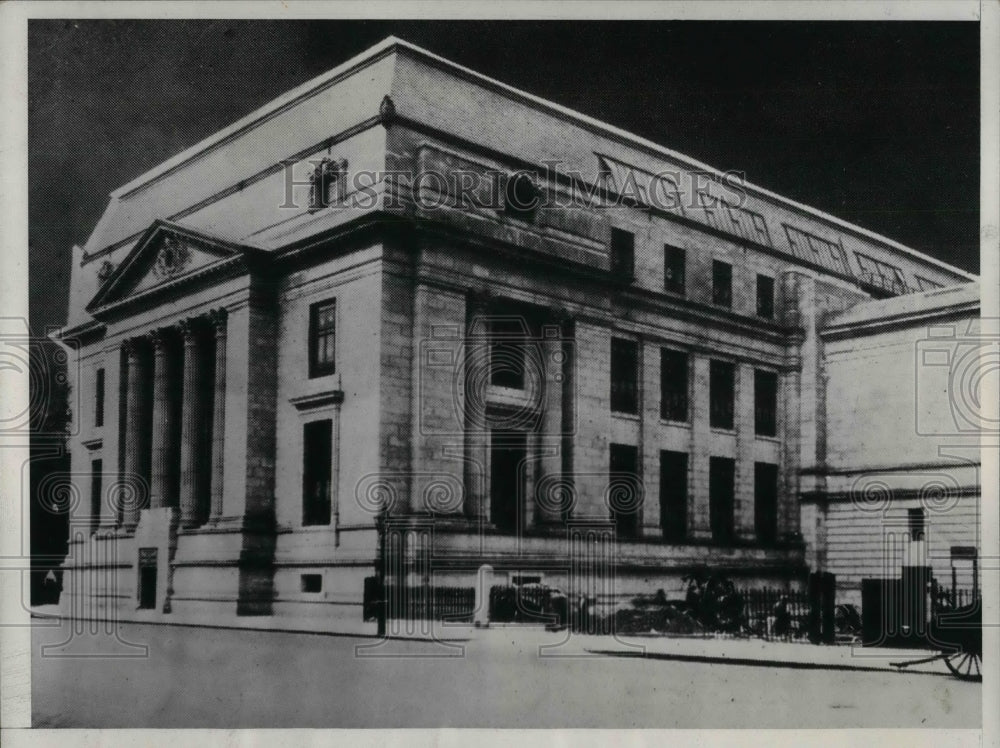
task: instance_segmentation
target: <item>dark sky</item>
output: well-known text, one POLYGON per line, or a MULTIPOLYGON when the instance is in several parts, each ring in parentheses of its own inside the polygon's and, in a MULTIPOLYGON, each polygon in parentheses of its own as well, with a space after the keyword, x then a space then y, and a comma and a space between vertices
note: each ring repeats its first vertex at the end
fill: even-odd
POLYGON ((965 269, 978 273, 979 117, 979 29, 977 23, 561 22, 37 21, 29 23, 30 314, 33 330, 64 322, 71 245, 85 242, 104 208, 110 191, 293 87, 333 67, 392 33, 487 75, 631 131, 718 168, 744 171, 749 181, 881 233, 965 269))

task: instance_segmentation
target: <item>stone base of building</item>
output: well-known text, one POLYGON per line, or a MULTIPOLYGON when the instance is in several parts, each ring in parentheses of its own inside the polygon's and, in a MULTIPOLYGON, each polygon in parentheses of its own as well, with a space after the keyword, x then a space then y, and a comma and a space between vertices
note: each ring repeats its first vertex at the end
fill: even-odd
POLYGON ((348 633, 374 633, 374 624, 363 620, 365 578, 375 575, 378 558, 391 585, 476 588, 484 567, 489 567, 489 585, 541 583, 561 590, 574 602, 584 595, 601 607, 610 607, 662 589, 669 599, 683 599, 689 574, 723 573, 741 587, 803 588, 807 573, 802 547, 719 546, 706 543, 673 544, 616 538, 606 523, 579 524, 518 536, 460 522, 438 522, 417 518, 388 524, 381 544, 375 528, 253 529, 234 522, 215 522, 194 530, 178 530, 174 509, 144 510, 134 533, 105 529, 73 543, 64 566, 64 587, 60 602, 63 615, 73 618, 105 618, 348 633), (394 550, 380 555, 382 547, 394 550))

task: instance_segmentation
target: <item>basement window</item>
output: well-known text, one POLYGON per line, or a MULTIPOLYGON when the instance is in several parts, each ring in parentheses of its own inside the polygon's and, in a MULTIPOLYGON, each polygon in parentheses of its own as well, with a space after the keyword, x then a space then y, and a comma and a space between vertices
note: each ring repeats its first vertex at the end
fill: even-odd
POLYGON ((301 584, 301 591, 304 593, 318 593, 322 592, 322 574, 303 574, 300 576, 301 584))

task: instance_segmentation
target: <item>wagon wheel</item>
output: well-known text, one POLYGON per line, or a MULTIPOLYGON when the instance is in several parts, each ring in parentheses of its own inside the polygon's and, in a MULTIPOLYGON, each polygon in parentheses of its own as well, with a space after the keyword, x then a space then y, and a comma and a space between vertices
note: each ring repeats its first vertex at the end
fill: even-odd
POLYGON ((981 682, 982 678, 981 669, 981 657, 979 653, 959 651, 944 658, 945 663, 954 676, 962 680, 974 681, 981 682))

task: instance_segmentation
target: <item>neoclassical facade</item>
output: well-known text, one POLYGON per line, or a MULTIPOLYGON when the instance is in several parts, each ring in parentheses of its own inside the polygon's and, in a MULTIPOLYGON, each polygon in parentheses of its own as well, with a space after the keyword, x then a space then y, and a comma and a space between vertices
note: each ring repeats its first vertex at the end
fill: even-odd
POLYGON ((611 596, 682 587, 681 577, 697 568, 721 569, 748 584, 796 585, 818 562, 815 513, 802 522, 803 497, 814 504, 827 446, 825 324, 859 304, 966 283, 975 278, 897 243, 729 176, 648 141, 501 84, 397 39, 388 39, 116 190, 85 247, 75 248, 68 320, 59 337, 70 349, 78 407, 70 449, 80 502, 74 513, 62 598, 70 611, 110 606, 123 613, 203 620, 254 614, 360 623, 364 585, 386 545, 399 542, 390 574, 400 583, 470 586, 484 563, 510 582, 541 580, 572 591, 580 568, 604 568, 615 580, 611 596))

